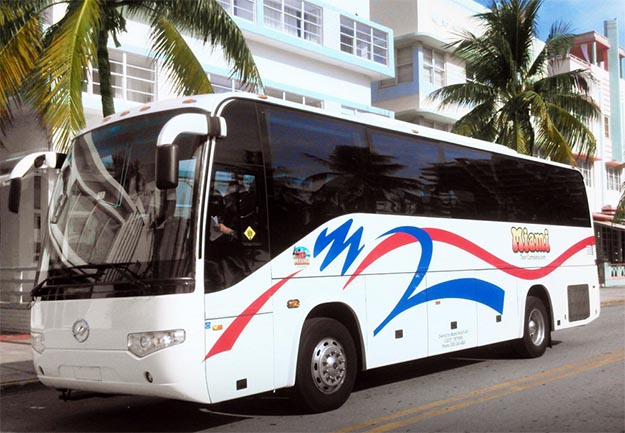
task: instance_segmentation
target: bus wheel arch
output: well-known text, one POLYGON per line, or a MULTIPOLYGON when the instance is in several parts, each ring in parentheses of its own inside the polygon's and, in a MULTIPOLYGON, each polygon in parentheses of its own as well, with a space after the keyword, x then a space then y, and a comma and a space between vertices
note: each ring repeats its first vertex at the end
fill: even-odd
POLYGON ((295 387, 296 398, 301 407, 307 411, 315 413, 328 411, 340 407, 347 399, 352 391, 360 364, 359 355, 361 346, 358 327, 355 317, 348 306, 340 304, 325 304, 315 308, 307 317, 303 325, 298 351, 295 387))
POLYGON ((356 347, 358 363, 358 372, 365 369, 364 339, 361 331, 361 327, 357 319, 355 312, 348 306, 342 303, 325 303, 317 306, 308 313, 306 320, 323 317, 333 319, 339 322, 346 327, 349 332, 356 347))
POLYGON ((525 358, 536 358, 543 355, 547 347, 551 347, 551 332, 553 329, 553 312, 549 296, 546 290, 543 286, 533 286, 528 292, 523 312, 523 334, 521 338, 515 341, 515 349, 518 354, 525 358))
POLYGON ((526 299, 527 304, 527 299, 531 296, 535 297, 541 300, 545 307, 547 311, 548 316, 550 325, 550 331, 554 331, 554 319, 552 303, 547 288, 542 285, 535 285, 530 288, 527 294, 526 299))

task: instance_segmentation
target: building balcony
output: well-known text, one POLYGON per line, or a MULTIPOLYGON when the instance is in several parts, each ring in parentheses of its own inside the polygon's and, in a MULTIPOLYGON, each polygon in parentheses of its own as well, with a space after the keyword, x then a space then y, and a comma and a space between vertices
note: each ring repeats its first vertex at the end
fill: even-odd
POLYGON ((315 0, 218 0, 224 9, 231 15, 243 32, 246 39, 329 64, 335 65, 363 74, 372 79, 381 79, 393 76, 394 67, 393 33, 391 29, 315 0))

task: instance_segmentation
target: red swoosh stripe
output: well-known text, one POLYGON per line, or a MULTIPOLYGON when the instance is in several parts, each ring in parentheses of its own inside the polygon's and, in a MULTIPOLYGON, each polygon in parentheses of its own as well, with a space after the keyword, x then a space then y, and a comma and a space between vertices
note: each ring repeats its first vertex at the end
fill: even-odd
POLYGON ((281 280, 262 294, 239 315, 224 332, 206 355, 203 361, 217 354, 231 350, 233 346, 245 328, 254 316, 271 297, 285 284, 292 278, 302 270, 299 270, 281 280))
MULTIPOLYGON (((506 262, 485 250, 474 243, 460 236, 445 230, 434 228, 423 229, 431 236, 432 240, 446 243, 466 251, 507 274, 526 280, 538 279, 548 275, 572 256, 584 248, 596 244, 593 236, 588 237, 574 244, 549 264, 543 267, 535 269, 529 269, 521 268, 506 262)), ((368 254, 345 284, 344 289, 369 266, 384 255, 407 244, 418 242, 415 238, 404 233, 397 233, 383 241, 368 254)))
POLYGON ((424 230, 429 233, 433 241, 443 242, 457 247, 468 252, 500 270, 510 275, 526 280, 531 280, 541 278, 548 275, 572 256, 586 247, 596 244, 593 236, 588 237, 574 244, 549 264, 543 267, 535 269, 526 269, 515 266, 502 260, 470 241, 451 232, 444 230, 433 228, 425 228, 424 230))
POLYGON ((417 242, 417 239, 410 235, 405 233, 396 233, 383 241, 374 248, 364 259, 346 283, 343 288, 344 289, 359 275, 369 266, 374 262, 386 254, 405 245, 412 243, 417 242))

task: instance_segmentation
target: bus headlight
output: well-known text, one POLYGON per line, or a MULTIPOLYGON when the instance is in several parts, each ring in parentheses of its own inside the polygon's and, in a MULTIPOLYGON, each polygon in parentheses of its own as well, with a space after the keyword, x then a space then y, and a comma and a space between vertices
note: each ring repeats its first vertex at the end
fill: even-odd
POLYGON ((45 343, 44 334, 42 333, 35 332, 31 332, 31 343, 32 347, 37 353, 41 354, 44 352, 45 348, 45 343))
POLYGON ((128 350, 138 357, 143 357, 160 350, 183 343, 185 341, 186 335, 185 330, 181 329, 176 330, 157 331, 129 334, 127 340, 128 350))

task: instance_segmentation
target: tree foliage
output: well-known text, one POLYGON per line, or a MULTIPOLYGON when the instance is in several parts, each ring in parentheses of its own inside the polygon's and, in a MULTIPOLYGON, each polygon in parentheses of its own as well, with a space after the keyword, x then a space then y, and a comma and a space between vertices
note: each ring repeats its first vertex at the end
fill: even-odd
POLYGON ((592 79, 588 71, 580 70, 552 74, 572 46, 573 36, 564 23, 552 24, 550 33, 542 48, 537 36, 538 14, 542 0, 495 0, 488 12, 476 15, 484 30, 479 36, 469 32, 463 33, 461 39, 450 45, 455 55, 466 63, 468 82, 443 87, 429 95, 434 99, 438 99, 443 107, 456 104, 471 109, 453 127, 453 132, 505 145, 523 154, 536 154, 560 162, 574 164, 574 154, 591 155, 595 152, 596 141, 587 124, 599 115, 599 109, 589 96, 589 85, 592 79))
POLYGON ((13 107, 25 101, 35 109, 50 132, 57 151, 65 151, 72 135, 85 125, 82 102, 82 86, 88 65, 98 68, 104 116, 114 113, 112 86, 108 57, 108 42, 111 37, 118 47, 117 35, 125 31, 126 18, 147 22, 151 29, 150 42, 153 55, 158 58, 179 94, 212 93, 212 86, 202 66, 183 36, 190 36, 214 47, 220 47, 233 69, 233 75, 251 87, 262 85, 259 73, 241 32, 232 19, 215 0, 31 0, 24 2, 0 0, 0 134, 6 134, 11 124, 13 107), (59 22, 44 27, 43 19, 47 10, 62 3, 68 7, 59 22))

